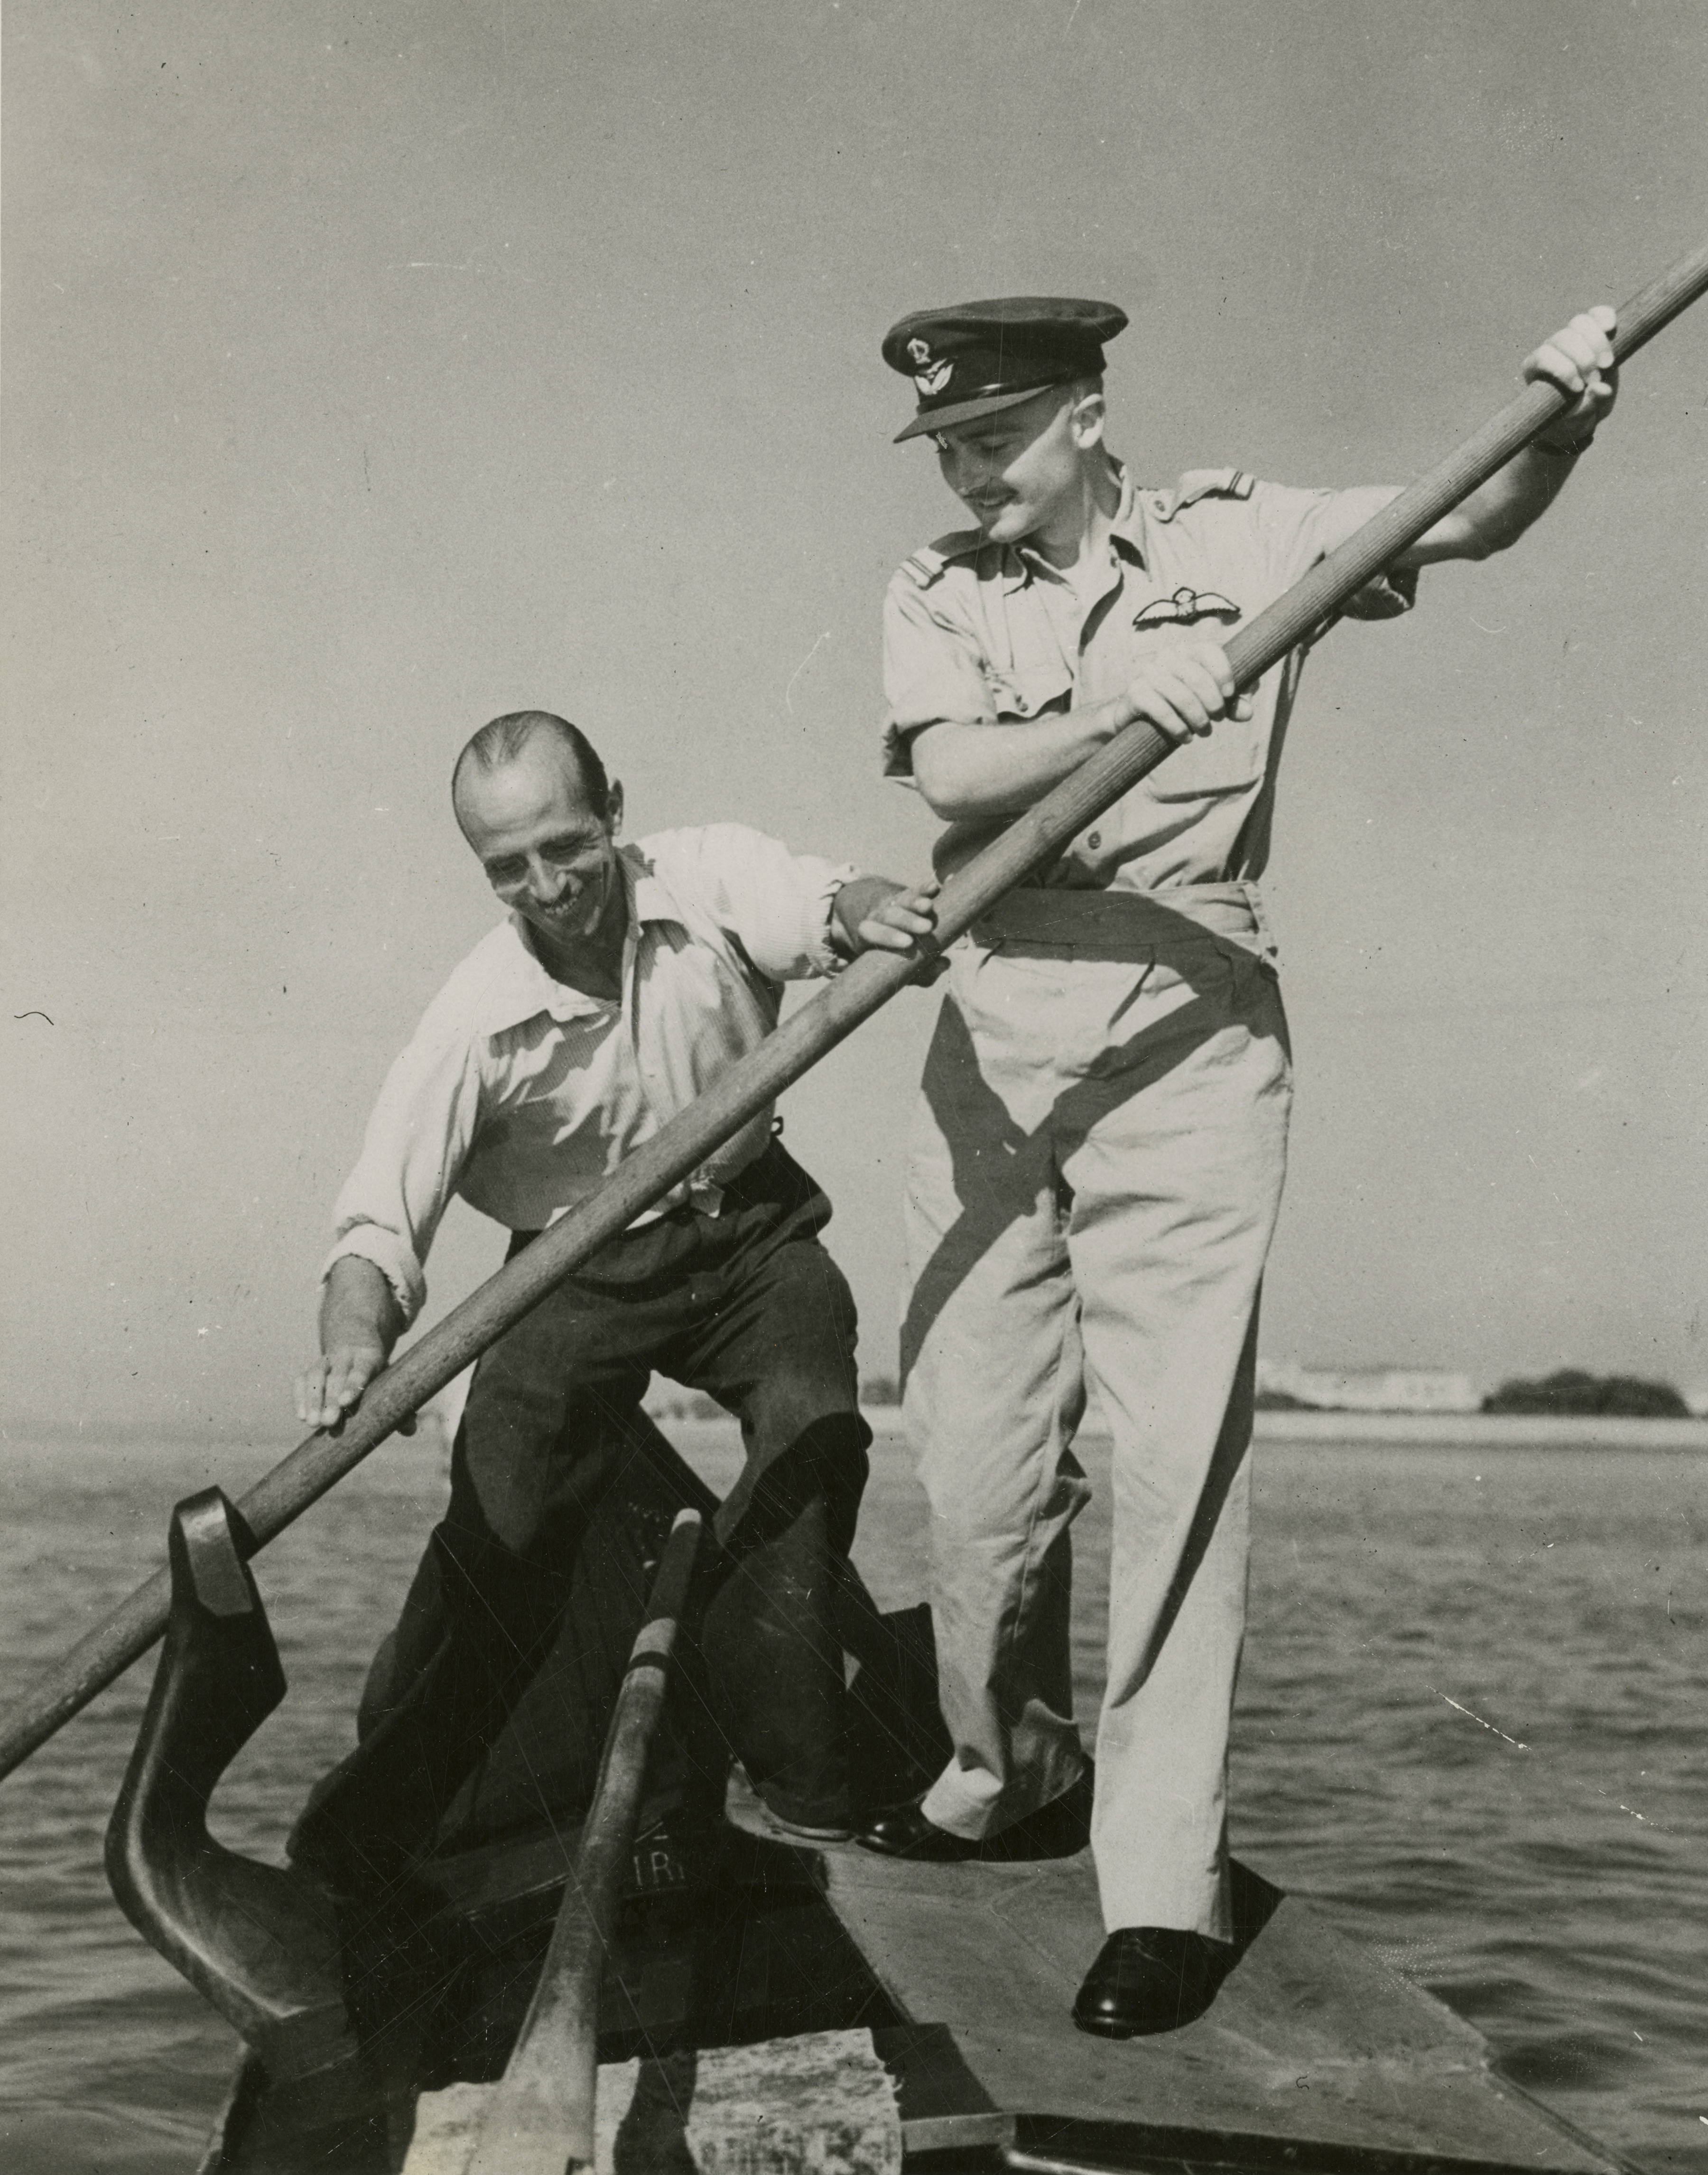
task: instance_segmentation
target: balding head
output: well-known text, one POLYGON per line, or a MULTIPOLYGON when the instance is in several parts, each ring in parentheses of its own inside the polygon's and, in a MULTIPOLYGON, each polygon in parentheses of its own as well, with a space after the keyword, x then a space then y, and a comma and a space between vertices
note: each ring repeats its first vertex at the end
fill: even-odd
POLYGON ((575 778, 581 797, 596 811, 603 815, 610 801, 610 786, 605 766, 591 742, 575 724, 556 714, 538 710, 526 710, 498 716, 480 729, 463 747, 453 771, 452 790, 453 809, 466 835, 465 805, 467 789, 473 779, 492 773, 514 762, 529 750, 556 753, 575 778))
POLYGON ((616 837, 622 815, 621 786, 609 781, 596 752, 573 725, 551 713, 526 711, 496 719, 472 738, 459 758, 452 782, 458 822, 499 898, 529 928, 537 953, 558 978, 598 993, 605 992, 620 964, 627 909, 616 837))

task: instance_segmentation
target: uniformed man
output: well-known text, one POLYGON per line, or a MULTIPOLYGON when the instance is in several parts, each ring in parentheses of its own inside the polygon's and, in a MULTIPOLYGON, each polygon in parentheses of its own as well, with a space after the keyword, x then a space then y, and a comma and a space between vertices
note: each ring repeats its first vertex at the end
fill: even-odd
MULTIPOLYGON (((713 1523, 721 1553, 702 1636, 715 1704, 757 1790, 781 1825, 814 1836, 849 1832, 841 1648, 832 1608, 865 1478, 870 1432, 858 1411, 853 1298, 819 1238, 831 1205, 779 1142, 767 1108, 660 1202, 578 1266, 492 1345, 478 1364, 453 1453, 451 1496, 366 1706, 382 1717, 353 1758, 321 1787, 293 1839, 293 1854, 344 1890, 377 1886, 401 1875, 429 1845, 440 1815, 529 1683, 560 1623, 588 1513, 632 1455, 637 1408, 654 1369, 711 1394, 741 1419, 746 1465, 713 1523)), ((558 715, 531 710, 495 719, 467 743, 453 773, 453 806, 464 835, 507 914, 447 981, 387 1079, 339 1207, 321 1312, 321 1355, 297 1380, 298 1417, 328 1428, 355 1405, 425 1299, 425 1261, 445 1207, 456 1193, 513 1232, 512 1250, 575 1203, 773 1029, 784 979, 829 974, 863 948, 906 949, 933 926, 930 898, 785 847, 738 823, 668 831, 620 846, 623 795, 583 734, 558 715)))
MULTIPOLYGON (((1287 489, 1231 468, 1195 470, 1163 489, 1145 486, 1106 448, 1103 348, 1127 323, 1109 303, 1024 297, 916 313, 891 329, 881 351, 919 395, 903 439, 929 437, 946 480, 975 519, 905 561, 886 596, 887 765, 946 821, 935 859, 946 876, 1129 724, 1148 719, 1178 748, 957 946, 911 1142, 907 1195, 906 1420, 930 1506, 936 1638, 953 1759, 919 1802, 880 1820, 862 1840, 908 1857, 989 1856, 1072 1846, 1089 1827, 1109 1938, 1079 1992, 1075 2022, 1109 2037, 1169 2028, 1203 2010, 1232 1957, 1225 1823, 1227 1739, 1244 1614, 1250 1437, 1259 1288, 1281 1192, 1291 1085, 1287 1028, 1257 882, 1267 861, 1277 768, 1304 653, 1295 652, 1238 701, 1223 643, 1396 494, 1392 489, 1287 489), (1113 1554, 1106 1695, 1098 1729, 1094 1798, 1072 1711, 1069 1530, 1088 1492, 1071 1446, 1090 1380, 1113 1440, 1113 1554)), ((1512 544, 1553 498, 1614 399, 1610 309, 1581 315, 1523 366, 1571 396, 1570 410, 1368 587, 1351 609, 1380 617, 1408 607, 1420 567, 1512 544)))

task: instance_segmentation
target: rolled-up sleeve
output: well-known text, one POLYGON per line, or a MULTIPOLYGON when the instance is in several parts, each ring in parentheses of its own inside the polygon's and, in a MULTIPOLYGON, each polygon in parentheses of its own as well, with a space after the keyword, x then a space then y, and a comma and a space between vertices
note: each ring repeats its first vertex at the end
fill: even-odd
POLYGON ((882 669, 887 706, 883 740, 883 775, 912 782, 912 738, 924 727, 941 722, 992 723, 996 716, 977 637, 972 629, 959 626, 935 604, 939 584, 925 590, 904 568, 892 578, 886 595, 883 613, 882 669))
POLYGON ((773 982, 832 974, 845 963, 831 941, 831 915, 838 892, 859 873, 853 865, 792 852, 778 840, 741 824, 720 824, 675 834, 675 844, 686 865, 672 876, 688 881, 723 926, 732 931, 758 971, 773 982))
POLYGON ((422 1031, 404 1050, 388 1073, 369 1121, 361 1156, 338 1198, 334 1213, 336 1238, 322 1270, 323 1280, 338 1259, 353 1256, 369 1260, 386 1276, 407 1323, 418 1315, 427 1294, 424 1266, 435 1232, 450 1200, 474 1137, 481 1105, 478 1043, 466 1037, 422 1031))

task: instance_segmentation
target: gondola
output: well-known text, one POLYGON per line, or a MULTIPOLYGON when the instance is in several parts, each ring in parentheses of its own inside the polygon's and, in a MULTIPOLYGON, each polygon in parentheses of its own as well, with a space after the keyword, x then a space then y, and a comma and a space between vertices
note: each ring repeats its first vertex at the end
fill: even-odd
MULTIPOLYGON (((643 1760, 624 1706, 640 1669, 657 1686, 674 1525, 695 1526, 715 1500, 660 1434, 638 1416, 626 1477, 588 1526, 559 1642, 479 1770, 446 1811, 431 1852, 402 1884, 355 1898, 332 1895, 306 1872, 239 1858, 208 1834, 208 1802, 224 1771, 286 1693, 237 1511, 216 1489, 178 1505, 169 1530, 172 1607, 165 1652, 108 1836, 108 1873, 127 1915, 236 2030, 242 2048, 200 2175, 532 2175, 588 2163, 617 2175, 889 2170, 965 2175, 979 2171, 1242 2170, 1366 2175, 1608 2175, 1627 2164, 1543 2109, 1499 2074, 1479 2035, 1249 1868, 1236 1867, 1234 1960, 1208 2014, 1174 2033, 1118 2044, 1084 2037, 1067 2020, 1077 1971, 1101 1938, 1089 1853, 1007 1863, 910 1864, 784 1835, 734 1769, 721 1806, 694 1782, 680 1656, 643 1760), (582 2150, 526 2105, 529 2077, 574 2096, 579 2045, 590 2096, 582 2150), (564 1996, 579 1968, 585 1999, 564 1996)), ((906 1795, 942 1756, 927 1611, 881 1614, 859 1594, 848 1613, 854 1771, 868 1805, 906 1795)))

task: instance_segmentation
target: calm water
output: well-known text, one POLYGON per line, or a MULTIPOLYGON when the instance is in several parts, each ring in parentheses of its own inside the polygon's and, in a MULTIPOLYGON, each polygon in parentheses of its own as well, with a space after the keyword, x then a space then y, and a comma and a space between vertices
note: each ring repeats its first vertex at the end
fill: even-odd
MULTIPOLYGON (((1680 1453, 1264 1447, 1256 1453, 1258 1541, 1235 1759, 1236 1847, 1476 2023, 1531 2091, 1645 2165, 1708 2175, 1708 1801, 1702 1737, 1708 1690, 1708 1457, 1680 1453)), ((152 1673, 144 1662, 0 1787, 0 1852, 9 1904, 0 1928, 0 2167, 15 2175, 182 2175, 195 2164, 231 2067, 232 2039, 129 1929, 105 1890, 100 1845, 152 1673)), ((230 1844, 274 1858, 306 1782, 344 1749, 366 1657, 392 1617, 442 1493, 436 1449, 391 1445, 266 1553, 258 1569, 291 1683, 290 1697, 230 1772, 215 1822, 230 1844)), ((230 1448, 214 1455, 66 1441, 0 1448, 0 1646, 14 1684, 55 1656, 159 1559, 170 1502, 214 1478, 239 1494, 279 1452, 230 1448)), ((881 1442, 859 1546, 863 1570, 887 1604, 918 1598, 919 1510, 903 1452, 881 1442)), ((1103 1605, 1099 1505, 1080 1523, 1082 1721, 1095 1712, 1103 1605)), ((713 1481, 730 1468, 727 1433, 678 1434, 713 1481)))

